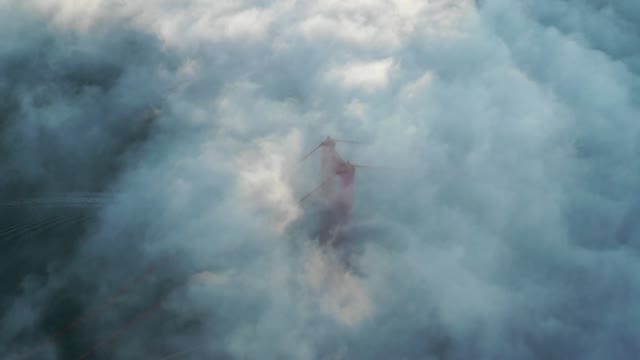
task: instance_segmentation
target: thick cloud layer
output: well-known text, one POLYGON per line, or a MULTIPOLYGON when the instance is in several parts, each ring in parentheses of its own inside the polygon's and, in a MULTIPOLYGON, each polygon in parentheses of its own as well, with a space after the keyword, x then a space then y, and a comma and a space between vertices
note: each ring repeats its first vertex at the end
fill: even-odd
POLYGON ((211 2, 198 0, 145 2, 33 0, 0 5, 0 235, 3 246, 0 309, 0 352, 3 358, 72 359, 84 358, 359 359, 567 359, 632 359, 638 353, 640 280, 639 171, 640 8, 635 2, 565 1, 370 0, 355 5, 338 1, 211 2), (357 163, 388 167, 358 170, 347 268, 341 264, 344 254, 320 248, 312 230, 318 218, 313 197, 302 207, 297 200, 319 183, 316 158, 299 165, 297 160, 327 135, 364 141, 366 146, 339 146, 340 154, 357 163))

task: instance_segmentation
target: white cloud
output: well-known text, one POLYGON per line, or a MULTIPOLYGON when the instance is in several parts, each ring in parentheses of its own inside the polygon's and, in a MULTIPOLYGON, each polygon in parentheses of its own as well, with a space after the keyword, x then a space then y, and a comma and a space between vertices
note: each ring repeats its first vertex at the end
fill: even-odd
POLYGON ((245 153, 241 154, 237 161, 237 165, 239 200, 257 210, 265 209, 269 211, 275 230, 281 234, 291 222, 295 220, 302 214, 302 210, 293 192, 290 178, 294 175, 291 168, 291 164, 295 163, 296 155, 300 153, 301 140, 299 132, 293 132, 285 138, 277 141, 265 139, 258 141, 258 147, 257 151, 251 148, 245 153))
POLYGON ((428 71, 421 76, 416 80, 407 84, 401 92, 408 98, 412 98, 422 91, 429 87, 433 79, 433 74, 428 71))
POLYGON ((474 12, 475 8, 472 0, 446 0, 434 1, 396 0, 392 1, 378 0, 370 0, 361 2, 329 1, 317 1, 308 10, 308 17, 301 23, 300 28, 304 36, 310 41, 326 39, 343 42, 349 45, 365 48, 384 49, 392 50, 401 46, 413 33, 422 33, 430 36, 443 37, 454 35, 458 36, 463 33, 461 23, 469 14, 474 12))
POLYGON ((350 102, 344 106, 345 115, 361 120, 365 120, 366 114, 368 108, 366 103, 361 102, 360 100, 355 99, 350 102))
POLYGON ((304 254, 305 260, 303 278, 306 284, 311 290, 311 295, 317 299, 323 311, 327 313, 343 325, 354 327, 371 317, 374 305, 363 280, 346 269, 341 262, 330 253, 318 248, 314 247, 304 254))
POLYGON ((365 62, 358 61, 336 66, 329 70, 327 74, 327 80, 331 82, 337 81, 345 87, 350 89, 357 88, 367 91, 373 91, 383 89, 388 85, 391 70, 394 62, 392 58, 386 58, 380 60, 365 62))

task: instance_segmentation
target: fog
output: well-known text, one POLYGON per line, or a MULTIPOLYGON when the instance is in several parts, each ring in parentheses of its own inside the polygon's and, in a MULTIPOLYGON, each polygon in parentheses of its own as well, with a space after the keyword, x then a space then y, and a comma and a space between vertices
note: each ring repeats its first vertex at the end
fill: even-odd
POLYGON ((568 359, 633 359, 639 351, 640 239, 639 137, 640 93, 640 3, 629 0, 609 4, 601 1, 411 0, 369 0, 355 4, 338 1, 129 1, 9 0, 0 5, 0 245, 0 353, 3 359, 568 359), (301 164, 298 160, 327 136, 363 142, 359 145, 337 144, 343 158, 372 168, 357 168, 348 267, 337 252, 321 247, 312 230, 317 220, 317 197, 298 201, 320 183, 318 153, 301 164))

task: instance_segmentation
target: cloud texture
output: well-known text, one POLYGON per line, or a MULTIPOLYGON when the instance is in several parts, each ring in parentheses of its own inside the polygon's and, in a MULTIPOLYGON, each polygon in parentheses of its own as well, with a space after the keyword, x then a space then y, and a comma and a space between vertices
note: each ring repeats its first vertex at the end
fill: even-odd
POLYGON ((413 0, 321 1, 127 1, 11 0, 0 5, 0 226, 1 245, 0 348, 1 358, 78 359, 85 355, 102 359, 162 358, 204 359, 633 359, 639 353, 640 239, 640 148, 640 7, 635 0, 606 4, 600 1, 413 0), (351 271, 340 266, 339 254, 323 251, 314 239, 314 202, 300 206, 296 200, 318 184, 318 158, 301 165, 296 161, 327 135, 365 141, 367 146, 339 147, 340 154, 355 162, 392 168, 358 170, 350 252, 351 271), (88 312, 91 316, 55 337, 46 339, 88 312))

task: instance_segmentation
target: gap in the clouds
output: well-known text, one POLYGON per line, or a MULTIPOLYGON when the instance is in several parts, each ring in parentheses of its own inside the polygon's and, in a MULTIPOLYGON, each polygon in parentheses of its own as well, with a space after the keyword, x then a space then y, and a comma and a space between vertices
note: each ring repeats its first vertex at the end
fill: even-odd
POLYGON ((22 284, 25 279, 32 276, 45 279, 49 276, 48 271, 63 268, 67 256, 72 257, 82 238, 95 219, 95 211, 91 209, 70 209, 60 208, 30 209, 2 207, 2 231, 0 235, 4 251, 3 256, 6 260, 2 262, 1 270, 2 276, 1 283, 3 296, 1 304, 7 307, 7 301, 18 294, 22 289, 22 284))
POLYGON ((105 334, 105 330, 139 311, 135 305, 145 304, 157 296, 152 289, 162 289, 163 285, 155 280, 140 287, 131 306, 115 306, 104 312, 98 320, 72 329, 59 338, 47 342, 46 337, 73 322, 96 302, 100 293, 118 285, 117 279, 135 275, 143 244, 140 229, 115 233, 99 246, 120 245, 117 236, 130 236, 121 257, 97 256, 89 251, 96 243, 96 233, 104 219, 104 208, 112 200, 84 194, 107 194, 142 157, 152 150, 147 144, 157 139, 161 114, 153 110, 166 105, 165 92, 173 80, 166 76, 176 70, 176 56, 165 49, 157 38, 121 24, 83 33, 76 33, 48 26, 34 15, 17 12, 14 20, 0 15, 5 22, 1 24, 3 47, 0 52, 0 174, 0 243, 3 247, 1 264, 0 299, 4 340, 19 352, 43 345, 41 357, 52 351, 60 358, 76 358, 105 334), (15 27, 19 30, 20 37, 11 37, 15 27))

